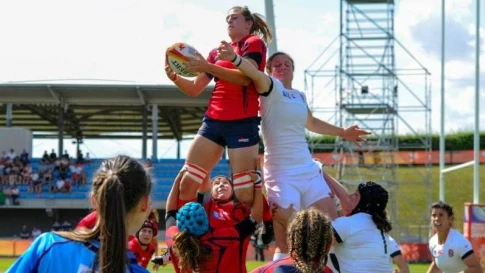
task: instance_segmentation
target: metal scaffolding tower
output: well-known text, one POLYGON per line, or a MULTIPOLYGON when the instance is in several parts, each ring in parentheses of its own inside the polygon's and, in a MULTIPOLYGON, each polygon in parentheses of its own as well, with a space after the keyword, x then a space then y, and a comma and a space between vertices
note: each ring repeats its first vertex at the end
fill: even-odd
MULTIPOLYGON (((398 199, 397 193, 399 185, 421 184, 427 191, 426 201, 430 205, 430 161, 426 161, 424 171, 414 168, 419 174, 410 181, 399 180, 397 169, 404 165, 408 168, 413 168, 412 160, 400 157, 399 150, 423 150, 430 153, 431 147, 431 101, 430 74, 394 36, 394 0, 340 0, 340 33, 305 72, 305 89, 309 98, 309 104, 315 115, 332 123, 345 127, 354 124, 373 133, 368 143, 359 148, 338 138, 334 144, 326 145, 311 143, 311 148, 332 150, 338 180, 349 185, 355 185, 363 181, 371 180, 382 184, 391 193, 388 208, 394 227, 396 239, 400 238, 401 233, 406 233, 397 213, 398 199), (418 136, 420 141, 408 145, 398 143, 397 135, 402 133, 418 136), (396 49, 400 50, 408 58, 403 63, 403 70, 396 67, 396 49), (333 95, 334 104, 329 104, 333 95), (330 92, 333 84, 334 92, 330 92)), ((425 220, 427 216, 423 215, 418 221, 425 220)), ((428 222, 421 222, 424 226, 428 222)))

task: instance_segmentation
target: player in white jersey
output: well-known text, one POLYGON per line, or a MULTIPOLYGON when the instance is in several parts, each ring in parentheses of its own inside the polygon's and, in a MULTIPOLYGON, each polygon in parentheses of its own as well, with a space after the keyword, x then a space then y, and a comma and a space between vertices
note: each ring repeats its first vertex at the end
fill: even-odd
POLYGON ((430 266, 427 272, 430 273, 437 273, 441 272, 446 273, 456 273, 460 272, 473 273, 483 273, 482 268, 478 259, 474 252, 470 242, 460 233, 451 227, 454 221, 454 215, 453 208, 449 205, 441 201, 434 203, 431 207, 431 219, 433 227, 436 232, 429 241, 429 248, 433 257, 433 261, 430 266))
MULTIPOLYGON (((354 126, 346 128, 334 126, 313 116, 307 105, 305 95, 301 92, 292 88, 294 62, 288 54, 280 52, 275 53, 268 59, 266 68, 269 76, 251 67, 247 61, 236 54, 228 42, 220 42, 218 58, 222 60, 231 61, 247 76, 253 81, 257 91, 261 93, 260 101, 262 122, 262 131, 265 148, 264 159, 264 179, 269 203, 276 204, 283 209, 294 211, 298 211, 302 208, 314 207, 328 213, 332 219, 336 217, 337 213, 332 199, 329 195, 330 189, 323 179, 320 168, 313 160, 309 150, 305 135, 305 128, 317 133, 338 136, 356 143, 363 140, 362 136, 369 133, 354 126)), ((288 250, 286 242, 286 222, 273 221, 276 247, 274 260, 285 257, 288 250)))
POLYGON ((332 224, 334 229, 334 252, 339 268, 339 273, 366 273, 370 272, 377 273, 387 273, 392 272, 392 266, 390 255, 396 250, 391 247, 390 237, 388 233, 392 228, 385 211, 389 196, 387 191, 381 186, 373 182, 360 183, 355 193, 349 195, 349 208, 352 212, 346 217, 340 217, 334 220, 332 224))

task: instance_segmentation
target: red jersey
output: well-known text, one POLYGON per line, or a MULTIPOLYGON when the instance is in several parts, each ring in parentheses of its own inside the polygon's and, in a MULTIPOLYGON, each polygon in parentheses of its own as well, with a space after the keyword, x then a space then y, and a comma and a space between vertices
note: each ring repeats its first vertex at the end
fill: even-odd
MULTIPOLYGON (((211 96, 206 114, 210 118, 217 120, 239 120, 258 116, 259 106, 259 95, 253 83, 247 86, 236 85, 220 79, 215 78, 215 86, 211 96)), ((258 36, 248 35, 238 42, 232 44, 234 51, 242 57, 246 57, 255 60, 258 64, 258 69, 263 72, 266 64, 267 50, 265 43, 258 36)), ((229 61, 216 60, 217 52, 215 48, 208 56, 207 61, 218 66, 231 69, 237 69, 237 67, 229 61)))
MULTIPOLYGON (((253 270, 251 273, 297 273, 299 272, 295 266, 292 259, 289 257, 287 257, 282 259, 268 263, 253 270)), ((333 273, 333 271, 327 267, 325 267, 322 272, 323 273, 333 273)))
MULTIPOLYGON (((231 227, 242 221, 250 215, 250 210, 245 204, 240 204, 234 205, 234 203, 230 204, 220 205, 216 203, 211 199, 204 206, 208 216, 209 220, 209 225, 211 229, 215 229, 231 227)), ((250 236, 246 238, 241 238, 240 244, 240 248, 235 252, 231 255, 239 255, 238 259, 242 261, 246 261, 246 257, 248 248, 250 241, 250 236)), ((245 262, 240 264, 241 265, 240 272, 247 272, 245 262)))
MULTIPOLYGON (((235 227, 227 227, 214 230, 211 229, 199 238, 204 246, 211 249, 211 255, 212 259, 206 262, 202 267, 200 273, 221 273, 232 272, 236 273, 247 272, 246 270, 242 271, 235 268, 238 265, 242 264, 245 269, 246 260, 240 260, 240 256, 234 254, 239 252, 241 238, 238 231, 235 227)), ((178 267, 178 259, 174 254, 172 247, 173 243, 173 236, 179 232, 178 228, 175 225, 166 230, 166 243, 170 250, 171 259, 175 270, 178 273, 182 273, 178 267)), ((190 272, 182 272, 186 273, 190 272)))
POLYGON ((97 218, 97 212, 95 211, 93 211, 82 219, 78 224, 76 228, 82 228, 93 229, 96 224, 97 218))
POLYGON ((139 243, 138 239, 136 237, 131 239, 128 243, 128 249, 133 252, 139 265, 145 268, 147 268, 148 264, 152 257, 155 252, 155 246, 152 242, 148 245, 146 250, 145 251, 139 243))

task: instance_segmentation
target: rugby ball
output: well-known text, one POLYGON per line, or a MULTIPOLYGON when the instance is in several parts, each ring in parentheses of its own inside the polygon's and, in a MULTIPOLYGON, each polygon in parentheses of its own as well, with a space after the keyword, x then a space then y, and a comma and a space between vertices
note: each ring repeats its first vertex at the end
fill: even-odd
POLYGON ((189 57, 193 57, 197 58, 197 53, 196 55, 197 50, 193 47, 185 43, 176 43, 169 47, 166 53, 169 65, 174 72, 179 75, 185 77, 193 77, 197 76, 197 73, 191 72, 186 69, 185 63, 189 61, 189 57))

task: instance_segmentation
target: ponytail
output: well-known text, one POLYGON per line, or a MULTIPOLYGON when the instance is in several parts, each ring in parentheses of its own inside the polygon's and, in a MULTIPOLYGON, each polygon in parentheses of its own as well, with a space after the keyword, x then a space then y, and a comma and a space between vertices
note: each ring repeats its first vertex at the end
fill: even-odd
POLYGON ((124 188, 117 175, 110 173, 99 189, 98 223, 98 227, 100 231, 99 270, 100 273, 124 273, 126 269, 127 263, 126 251, 127 247, 127 236, 125 218, 126 212, 124 198, 124 188))
POLYGON ((97 216, 97 222, 93 229, 80 228, 70 232, 55 232, 61 236, 73 241, 88 243, 98 240, 100 241, 100 247, 93 265, 93 272, 106 273, 125 273, 129 267, 127 255, 127 223, 126 215, 136 208, 142 198, 149 195, 151 190, 151 179, 148 173, 141 163, 127 156, 118 156, 102 163, 100 168, 97 172, 93 179, 91 197, 96 204, 97 216))
POLYGON ((184 229, 184 230, 176 234, 173 238, 174 243, 173 248, 175 254, 179 259, 179 263, 182 272, 189 271, 193 271, 198 272, 202 270, 207 270, 204 268, 205 262, 211 259, 211 251, 203 245, 198 237, 189 233, 188 229, 184 229))
POLYGON ((371 214, 373 222, 376 224, 377 228, 383 232, 388 233, 392 230, 392 226, 390 222, 388 221, 386 212, 384 211, 380 212, 372 212, 371 214))
POLYGON ((257 13, 253 13, 252 16, 253 25, 250 32, 251 34, 255 34, 261 37, 262 40, 267 44, 271 43, 273 37, 270 28, 262 15, 257 13))

